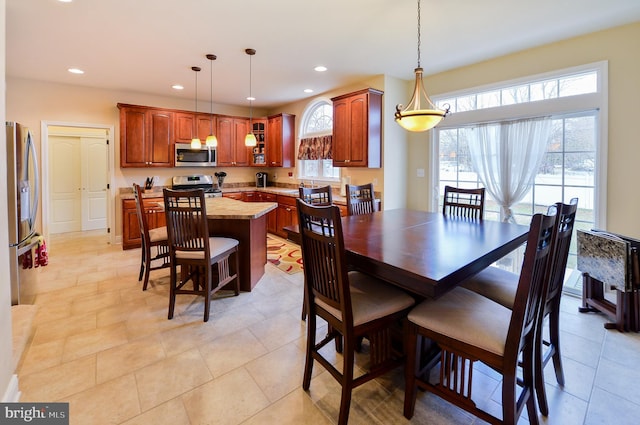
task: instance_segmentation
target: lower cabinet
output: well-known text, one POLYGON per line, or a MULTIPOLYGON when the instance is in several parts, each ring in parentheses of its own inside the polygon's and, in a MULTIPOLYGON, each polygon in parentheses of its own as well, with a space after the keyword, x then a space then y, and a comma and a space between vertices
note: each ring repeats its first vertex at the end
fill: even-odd
MULTIPOLYGON (((129 249, 137 248, 141 247, 141 234, 136 209, 135 200, 131 199, 124 199, 122 202, 122 221, 123 225, 122 234, 122 245, 124 250, 129 249)), ((160 205, 164 202, 162 197, 157 198, 144 198, 145 210, 147 221, 149 228, 154 228, 161 227, 166 225, 165 213, 160 205)))
POLYGON ((223 197, 225 197, 236 200, 244 201, 245 199, 244 192, 225 192, 224 194, 223 192, 223 197))
MULTIPOLYGON (((254 192, 243 192, 243 200, 247 202, 277 202, 277 195, 263 192, 256 191, 254 192)), ((267 215, 267 232, 270 233, 277 234, 277 210, 271 210, 267 215)))
POLYGON ((277 214, 276 224, 277 230, 273 233, 286 239, 287 234, 282 227, 298 224, 298 220, 296 202, 297 197, 285 196, 278 195, 277 198, 278 206, 276 210, 277 214))
MULTIPOLYGON (((270 211, 267 215, 267 232, 277 235, 283 238, 287 238, 287 233, 283 229, 284 227, 298 224, 298 220, 296 202, 297 196, 277 195, 259 191, 247 191, 243 192, 225 192, 223 196, 247 202, 278 202, 277 209, 270 211)), ((341 216, 347 216, 347 207, 344 205, 339 205, 341 216)))

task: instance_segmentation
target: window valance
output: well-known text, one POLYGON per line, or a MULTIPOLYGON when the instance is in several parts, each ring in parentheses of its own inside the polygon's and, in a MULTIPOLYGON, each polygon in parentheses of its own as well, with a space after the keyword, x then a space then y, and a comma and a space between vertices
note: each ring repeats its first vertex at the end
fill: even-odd
POLYGON ((321 136, 301 139, 297 158, 300 160, 309 160, 332 159, 332 135, 327 135, 325 136, 321 136))

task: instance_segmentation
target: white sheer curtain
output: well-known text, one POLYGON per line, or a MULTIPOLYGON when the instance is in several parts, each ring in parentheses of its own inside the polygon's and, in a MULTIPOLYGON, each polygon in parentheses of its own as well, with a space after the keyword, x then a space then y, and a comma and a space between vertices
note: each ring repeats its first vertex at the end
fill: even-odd
POLYGON ((471 130, 471 137, 469 144, 471 162, 488 193, 501 207, 501 217, 502 221, 516 222, 512 212, 511 207, 523 199, 531 189, 551 136, 551 118, 541 118, 483 124, 479 125, 471 130))

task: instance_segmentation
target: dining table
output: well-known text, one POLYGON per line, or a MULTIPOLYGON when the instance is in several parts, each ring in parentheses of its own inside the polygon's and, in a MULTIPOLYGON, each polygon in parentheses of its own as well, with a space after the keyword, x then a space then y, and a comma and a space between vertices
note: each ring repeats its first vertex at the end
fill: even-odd
MULTIPOLYGON (((421 297, 436 298, 455 287, 462 281, 494 263, 521 246, 527 239, 529 226, 497 221, 471 219, 432 212, 403 209, 392 209, 366 214, 341 217, 346 259, 350 266, 381 279, 421 297)), ((285 228, 291 240, 301 242, 297 224, 285 228)))

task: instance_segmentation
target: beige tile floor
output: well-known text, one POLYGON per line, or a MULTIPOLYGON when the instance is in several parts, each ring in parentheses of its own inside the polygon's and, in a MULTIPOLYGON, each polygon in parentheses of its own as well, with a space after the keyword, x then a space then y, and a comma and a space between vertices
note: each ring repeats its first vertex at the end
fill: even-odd
MULTIPOLYGON (((39 272, 33 337, 20 362, 18 370, 22 401, 70 401, 70 424, 335 424, 339 405, 339 386, 323 368, 316 365, 309 393, 301 389, 306 328, 300 318, 303 274, 287 275, 269 264, 255 290, 236 297, 222 295, 213 301, 210 322, 202 322, 202 301, 194 297, 180 296, 174 320, 167 320, 167 269, 153 272, 150 287, 145 293, 137 280, 140 252, 109 245, 105 235, 93 232, 53 236, 49 242, 50 264, 39 272)), ((637 424, 640 416, 640 367, 640 335, 603 330, 604 318, 597 314, 578 314, 579 299, 563 296, 562 339, 567 386, 558 389, 551 366, 545 371, 551 414, 541 422, 551 424, 637 424)), ((482 422, 428 393, 420 393, 412 422, 402 416, 403 382, 401 369, 354 390, 349 424, 473 424, 482 422)), ((474 394, 485 407, 499 412, 499 377, 480 366, 475 376, 474 394)), ((524 412, 521 423, 528 422, 524 412)), ((365 356, 357 357, 362 365, 365 356)))

